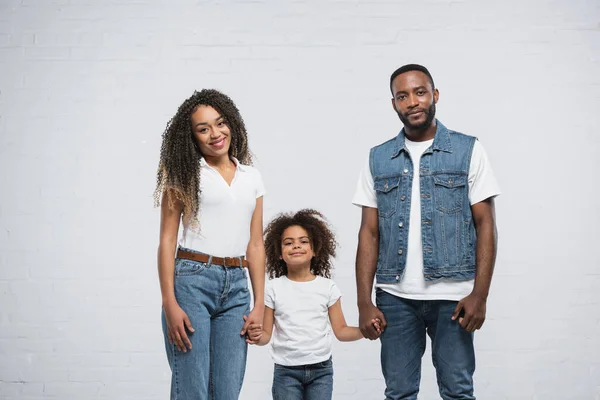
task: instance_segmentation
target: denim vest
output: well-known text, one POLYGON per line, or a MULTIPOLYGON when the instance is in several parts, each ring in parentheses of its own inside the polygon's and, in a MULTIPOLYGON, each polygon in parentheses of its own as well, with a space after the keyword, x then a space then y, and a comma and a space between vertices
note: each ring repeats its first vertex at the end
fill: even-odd
MULTIPOLYGON (((422 244, 424 275, 425 281, 434 281, 441 278, 456 280, 474 279, 475 272, 476 233, 471 211, 468 189, 468 176, 472 151, 476 138, 452 131, 436 120, 437 128, 433 144, 422 154, 420 162, 420 193, 422 244)), ((379 227, 379 249, 376 274, 378 283, 397 283, 402 278, 406 265, 412 188, 413 164, 405 144, 405 136, 403 128, 398 136, 371 149, 369 162, 376 193, 379 227)))

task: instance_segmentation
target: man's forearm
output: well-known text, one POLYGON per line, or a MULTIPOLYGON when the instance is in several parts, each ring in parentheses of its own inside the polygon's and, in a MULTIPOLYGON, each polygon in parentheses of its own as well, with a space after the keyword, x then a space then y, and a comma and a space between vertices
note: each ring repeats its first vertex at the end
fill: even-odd
POLYGON ((356 261, 357 298, 358 306, 366 304, 372 304, 371 296, 377 263, 378 249, 378 244, 379 240, 378 235, 374 235, 370 232, 362 230, 359 233, 359 237, 356 261))
POLYGON ((488 296, 490 287, 495 263, 497 248, 497 231, 493 219, 480 223, 477 227, 476 267, 476 272, 473 293, 485 298, 488 296))

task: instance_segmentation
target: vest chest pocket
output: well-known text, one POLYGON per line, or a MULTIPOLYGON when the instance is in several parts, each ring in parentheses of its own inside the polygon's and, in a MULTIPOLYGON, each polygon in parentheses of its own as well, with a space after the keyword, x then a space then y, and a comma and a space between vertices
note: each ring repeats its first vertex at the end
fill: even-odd
POLYGON ((467 176, 459 174, 438 174, 433 176, 434 190, 436 209, 445 213, 457 213, 462 209, 463 203, 463 199, 467 197, 467 176))
POLYGON ((393 177, 391 178, 382 178, 374 180, 374 188, 376 193, 378 212, 379 216, 385 218, 391 217, 396 211, 399 192, 399 183, 400 177, 393 177))

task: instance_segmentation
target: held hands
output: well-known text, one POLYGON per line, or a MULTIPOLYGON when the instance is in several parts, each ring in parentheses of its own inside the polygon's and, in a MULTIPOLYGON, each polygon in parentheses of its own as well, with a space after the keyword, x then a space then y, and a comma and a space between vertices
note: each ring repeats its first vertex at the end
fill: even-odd
POLYGON ((470 332, 480 329, 485 320, 486 312, 486 298, 475 293, 471 293, 466 297, 459 301, 452 315, 452 320, 457 320, 461 327, 470 332))
POLYGON ((167 333, 170 344, 175 344, 178 350, 186 353, 188 349, 192 350, 192 345, 188 337, 187 331, 193 333, 194 329, 185 311, 180 307, 176 301, 172 301, 163 305, 167 326, 167 333))
POLYGON ((383 331, 382 327, 382 322, 379 318, 375 318, 372 322, 373 326, 378 334, 380 336, 383 331))
MULTIPOLYGON (((247 329, 246 334, 246 342, 249 344, 258 344, 262 336, 263 332, 262 324, 250 324, 247 329)), ((244 315, 244 320, 247 321, 248 317, 244 315)))
POLYGON ((359 328, 363 336, 371 340, 377 340, 383 332, 387 324, 387 323, 383 314, 379 309, 372 304, 359 308, 359 328))
POLYGON ((264 308, 257 307, 255 306, 253 310, 248 315, 243 317, 244 321, 244 325, 239 335, 246 335, 246 342, 249 344, 258 344, 263 332, 262 325, 263 320, 264 308))

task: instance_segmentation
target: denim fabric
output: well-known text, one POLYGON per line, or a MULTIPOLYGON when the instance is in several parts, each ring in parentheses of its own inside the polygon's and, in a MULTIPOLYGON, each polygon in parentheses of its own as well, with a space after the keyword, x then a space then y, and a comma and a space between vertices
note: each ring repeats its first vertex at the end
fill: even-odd
POLYGON ((419 172, 413 172, 413 164, 405 144, 404 129, 393 139, 371 149, 370 158, 370 168, 374 180, 379 218, 379 252, 376 275, 378 283, 399 283, 405 268, 410 224, 410 213, 413 173, 419 173, 424 274, 425 280, 431 281, 443 278, 459 280, 474 279, 475 269, 476 234, 469 201, 468 175, 475 138, 446 129, 441 122, 437 121, 437 130, 432 146, 421 155, 419 172))
POLYGON ((333 364, 331 359, 315 364, 296 366, 283 366, 275 363, 272 391, 273 400, 331 400, 333 387, 333 364))
POLYGON ((381 365, 386 384, 386 400, 416 400, 419 389, 421 374, 421 360, 426 347, 426 333, 431 338, 433 363, 436 370, 438 385, 441 398, 445 400, 456 399, 473 400, 473 376, 475 369, 475 358, 473 342, 473 334, 463 329, 457 321, 452 321, 451 317, 457 302, 441 300, 412 300, 394 296, 380 289, 376 289, 377 306, 383 313, 388 324, 381 336, 381 365))
POLYGON ((246 272, 242 267, 226 267, 204 263, 178 258, 175 262, 175 296, 181 308, 187 313, 195 332, 188 334, 193 348, 185 353, 180 351, 168 341, 164 310, 162 314, 163 329, 168 360, 172 371, 171 390, 170 400, 197 400, 201 399, 222 400, 238 400, 245 372, 247 352, 245 337, 239 335, 244 323, 243 316, 249 313, 250 297, 246 272))

